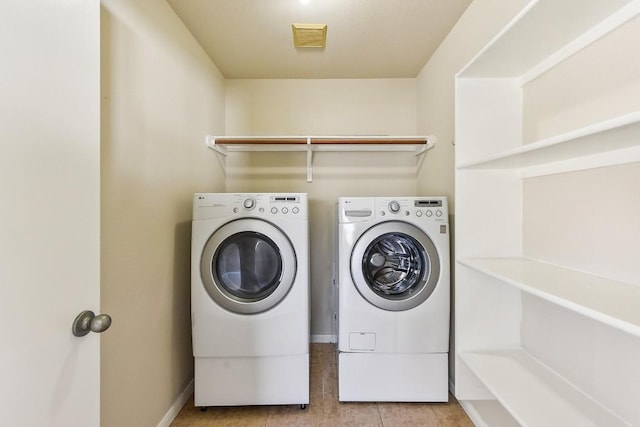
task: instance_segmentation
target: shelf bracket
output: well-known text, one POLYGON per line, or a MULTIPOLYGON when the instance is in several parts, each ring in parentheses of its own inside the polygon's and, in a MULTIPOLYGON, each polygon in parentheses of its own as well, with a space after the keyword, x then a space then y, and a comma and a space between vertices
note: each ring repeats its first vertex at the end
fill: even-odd
POLYGON ((216 144, 216 137, 211 135, 207 135, 206 138, 206 144, 207 146, 223 156, 226 157, 228 156, 228 150, 224 147, 216 144))
POLYGON ((306 153, 307 173, 307 183, 311 183, 313 179, 312 167, 313 157, 313 149, 311 143, 311 137, 307 137, 307 149, 306 153))
POLYGON ((416 168, 416 175, 420 170, 424 162, 426 152, 430 150, 435 147, 436 139, 435 135, 433 136, 429 136, 427 140, 428 142, 417 151, 416 154, 417 163, 416 168))
POLYGON ((207 147, 213 149, 216 153, 225 177, 227 176, 227 169, 226 160, 228 156, 228 148, 216 144, 216 137, 211 135, 206 135, 206 143, 207 147))

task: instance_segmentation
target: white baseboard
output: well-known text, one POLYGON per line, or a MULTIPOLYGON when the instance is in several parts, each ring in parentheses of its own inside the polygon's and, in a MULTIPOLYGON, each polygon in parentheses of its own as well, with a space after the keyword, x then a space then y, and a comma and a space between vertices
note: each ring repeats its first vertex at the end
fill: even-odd
POLYGON ((189 398, 192 394, 194 389, 194 383, 193 378, 187 385, 184 391, 181 393, 162 419, 157 425, 157 427, 169 427, 173 421, 177 416, 189 398))
POLYGON ((337 343, 337 337, 334 335, 311 335, 310 338, 310 342, 313 343, 337 343))

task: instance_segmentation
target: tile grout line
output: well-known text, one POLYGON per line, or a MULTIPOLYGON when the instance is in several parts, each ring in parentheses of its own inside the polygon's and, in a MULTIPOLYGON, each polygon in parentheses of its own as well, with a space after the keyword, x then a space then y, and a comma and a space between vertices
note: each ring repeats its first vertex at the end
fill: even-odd
POLYGON ((380 421, 382 427, 385 427, 385 424, 383 419, 382 414, 380 410, 379 402, 376 402, 376 410, 378 414, 380 421))

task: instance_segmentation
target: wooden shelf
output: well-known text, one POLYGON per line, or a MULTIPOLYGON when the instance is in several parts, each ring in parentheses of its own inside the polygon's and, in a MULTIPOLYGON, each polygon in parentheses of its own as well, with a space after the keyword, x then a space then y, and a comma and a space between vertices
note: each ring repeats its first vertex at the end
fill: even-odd
POLYGON ((458 169, 515 169, 543 165, 570 159, 575 159, 586 156, 605 153, 637 146, 640 139, 640 111, 592 125, 563 134, 521 146, 495 156, 464 164, 458 165, 458 169))
POLYGON ((312 164, 314 152, 405 152, 414 153, 417 157, 417 168, 419 169, 422 164, 424 154, 435 146, 435 137, 431 136, 258 136, 254 137, 240 136, 227 136, 223 137, 207 136, 206 141, 207 146, 225 157, 233 152, 259 152, 278 151, 307 152, 307 182, 312 182, 312 164))
POLYGON ((580 390, 521 349, 491 352, 462 352, 458 355, 469 368, 487 387, 510 414, 523 426, 560 426, 571 427, 604 426, 612 427, 629 425, 586 395, 580 390))
POLYGON ((307 145, 307 138, 299 137, 284 137, 262 138, 240 137, 209 137, 208 142, 208 146, 215 145, 219 146, 222 145, 230 146, 253 145, 268 145, 272 144, 277 145, 283 144, 290 145, 307 145))
POLYGON ((473 258, 458 260, 460 264, 501 280, 526 292, 593 319, 636 336, 640 337, 640 286, 616 281, 582 272, 526 258, 473 258))
POLYGON ((428 144, 428 137, 360 137, 356 138, 334 137, 310 137, 311 144, 334 145, 395 145, 409 145, 420 146, 428 144))

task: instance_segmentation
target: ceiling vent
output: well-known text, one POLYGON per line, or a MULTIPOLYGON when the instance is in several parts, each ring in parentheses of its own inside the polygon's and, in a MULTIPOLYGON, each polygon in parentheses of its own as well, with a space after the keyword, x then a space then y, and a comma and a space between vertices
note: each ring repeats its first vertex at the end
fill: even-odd
POLYGON ((325 48, 326 44, 326 38, 327 24, 292 24, 294 43, 295 47, 300 48, 325 48))

